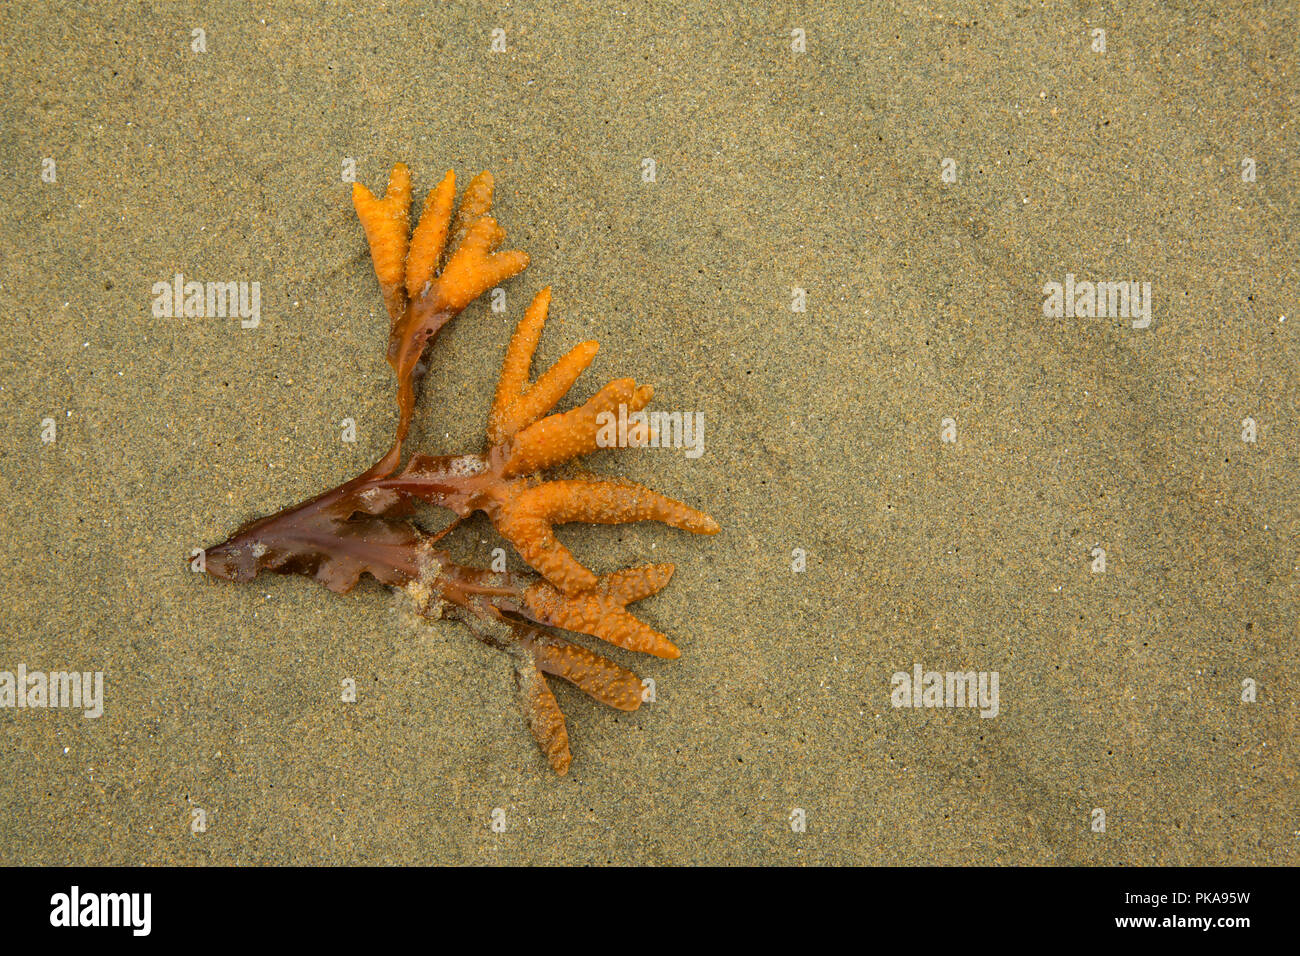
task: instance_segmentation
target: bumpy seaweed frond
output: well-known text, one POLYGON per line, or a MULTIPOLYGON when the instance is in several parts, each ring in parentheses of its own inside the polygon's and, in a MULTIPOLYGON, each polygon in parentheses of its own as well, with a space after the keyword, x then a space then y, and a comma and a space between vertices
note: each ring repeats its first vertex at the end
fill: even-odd
POLYGON ((391 319, 395 324, 405 310, 406 302, 403 285, 409 238, 409 213, 411 198, 411 182, 408 168, 399 162, 391 172, 385 195, 378 200, 362 183, 354 183, 352 197, 357 214, 367 236, 376 275, 391 319))
POLYGON ((675 568, 670 563, 627 569, 602 576, 590 590, 568 596, 544 581, 531 585, 524 591, 524 603, 536 620, 571 631, 597 637, 609 643, 633 651, 670 659, 680 657, 680 651, 667 637, 642 622, 626 611, 626 605, 658 592, 669 582, 675 568))
POLYGON ((405 285, 408 296, 412 299, 418 298, 435 278, 435 273, 441 262, 447 236, 455 198, 455 176, 453 171, 448 171, 442 181, 428 195, 419 221, 411 237, 409 252, 407 256, 405 285))

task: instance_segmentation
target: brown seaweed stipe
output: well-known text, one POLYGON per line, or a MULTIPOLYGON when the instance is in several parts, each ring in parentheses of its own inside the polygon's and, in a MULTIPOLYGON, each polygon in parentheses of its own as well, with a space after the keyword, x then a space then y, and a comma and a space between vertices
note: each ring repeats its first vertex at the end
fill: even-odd
POLYGON ((677 646, 626 610, 627 605, 662 590, 674 572, 671 564, 644 565, 599 576, 584 566, 554 535, 554 525, 570 522, 610 524, 654 520, 697 533, 715 533, 719 528, 709 516, 641 486, 620 480, 544 480, 539 473, 597 449, 598 416, 626 404, 630 412, 646 407, 654 390, 629 379, 615 379, 579 408, 549 415, 596 355, 596 342, 580 343, 529 385, 529 368, 549 311, 550 288, 539 291, 511 337, 487 426, 487 449, 481 454, 403 456, 427 347, 443 326, 480 295, 528 266, 523 251, 498 251, 505 234, 490 216, 494 180, 486 171, 469 182, 453 218, 455 176, 450 171, 430 193, 414 231, 410 229, 411 184, 408 169, 398 163, 381 198, 357 183, 352 193, 391 322, 387 356, 397 379, 398 421, 391 449, 362 474, 307 501, 242 526, 230 539, 205 551, 205 570, 217 578, 246 582, 262 571, 310 576, 337 593, 349 592, 364 574, 411 594, 423 614, 458 618, 481 640, 513 658, 528 725, 556 773, 566 773, 571 761, 567 727, 545 675, 559 676, 611 707, 634 711, 641 703, 641 683, 634 673, 547 628, 592 636, 626 649, 666 658, 678 657, 677 646), (483 513, 539 576, 492 572, 458 565, 435 545, 452 526, 476 511, 483 513), (408 519, 420 503, 446 508, 458 516, 444 531, 430 535, 408 519))

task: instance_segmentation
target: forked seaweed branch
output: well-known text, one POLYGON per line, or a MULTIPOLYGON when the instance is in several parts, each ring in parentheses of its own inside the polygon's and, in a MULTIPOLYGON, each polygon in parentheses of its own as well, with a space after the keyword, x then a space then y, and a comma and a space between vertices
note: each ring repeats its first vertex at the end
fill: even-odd
POLYGON ((511 657, 528 725, 555 771, 564 774, 571 761, 567 728, 545 675, 559 676, 604 703, 623 710, 636 710, 642 699, 640 679, 624 667, 556 633, 556 629, 591 636, 623 648, 668 659, 680 656, 674 643, 626 610, 628 605, 663 589, 674 571, 672 564, 650 564, 597 576, 555 538, 554 526, 569 522, 608 524, 653 520, 698 533, 714 534, 719 526, 700 511, 629 481, 590 479, 545 479, 541 473, 595 450, 602 413, 645 408, 654 390, 627 378, 613 380, 577 409, 552 412, 596 355, 596 342, 581 342, 530 384, 530 365, 547 316, 551 295, 546 287, 532 300, 509 343, 486 428, 485 452, 459 455, 403 454, 430 344, 441 329, 480 295, 523 270, 530 260, 522 250, 498 251, 506 237, 490 213, 494 179, 484 171, 468 184, 457 208, 452 171, 429 193, 414 231, 410 229, 411 181, 407 167, 397 164, 382 198, 355 183, 353 197, 390 319, 387 358, 396 375, 398 416, 393 442, 386 454, 358 476, 318 496, 242 526, 230 539, 205 551, 205 570, 217 578, 249 582, 261 571, 311 576, 336 593, 349 592, 364 574, 409 593, 425 617, 455 617, 483 641, 511 657), (481 511, 537 575, 502 573, 455 564, 438 543, 452 525, 481 511), (449 509, 456 516, 450 526, 432 534, 411 521, 421 504, 449 509))

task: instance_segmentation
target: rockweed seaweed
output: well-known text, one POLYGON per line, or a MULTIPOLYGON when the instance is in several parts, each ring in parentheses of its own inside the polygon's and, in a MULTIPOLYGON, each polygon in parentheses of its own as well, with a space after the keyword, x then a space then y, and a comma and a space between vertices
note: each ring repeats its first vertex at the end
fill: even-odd
POLYGON ((612 524, 653 519, 697 533, 714 534, 719 528, 709 516, 629 481, 586 479, 545 480, 540 473, 597 449, 598 417, 622 407, 639 412, 653 397, 653 389, 627 378, 613 380, 579 408, 549 415, 597 353, 595 341, 578 344, 530 385, 529 368, 549 310, 550 288, 538 292, 511 337, 488 421, 483 454, 403 455, 429 344, 441 329, 477 297, 527 267, 529 256, 518 250, 499 252, 505 234, 490 215, 494 179, 483 172, 469 183, 453 216, 455 177, 450 171, 430 193, 414 231, 410 230, 411 181, 407 167, 398 163, 381 198, 355 183, 352 195, 391 321, 387 357, 396 375, 398 418, 393 444, 386 454, 360 475, 309 500, 243 525, 230 539, 203 552, 206 573, 226 580, 251 581, 260 571, 311 576, 336 593, 349 592, 364 574, 411 595, 422 615, 457 618, 485 643, 502 650, 512 659, 528 725, 556 773, 564 774, 572 762, 567 729, 545 675, 558 675, 609 706, 631 711, 642 703, 641 682, 631 671, 550 629, 590 635, 620 647, 670 659, 680 655, 676 645, 627 611, 627 606, 664 588, 674 571, 671 564, 642 565, 599 576, 584 566, 554 535, 554 525, 570 522, 612 524), (437 543, 452 527, 480 510, 539 577, 460 566, 437 543), (426 532, 410 519, 421 503, 453 511, 454 521, 437 533, 426 532))

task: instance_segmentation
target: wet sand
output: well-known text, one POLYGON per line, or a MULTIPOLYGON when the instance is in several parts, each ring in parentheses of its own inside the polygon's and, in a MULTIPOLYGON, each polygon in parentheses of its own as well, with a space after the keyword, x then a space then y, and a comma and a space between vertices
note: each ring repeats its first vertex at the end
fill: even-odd
MULTIPOLYGON (((104 715, 0 708, 0 863, 719 863, 1296 864, 1299 520, 1295 10, 1260 2, 1217 13, 1165 5, 820 5, 720 13, 694 1, 671 10, 614 12, 583 4, 423 5, 250 16, 242 4, 8 5, 0 9, 2 220, 0 669, 103 671, 104 715), (587 462, 708 510, 724 528, 710 539, 654 525, 563 529, 563 540, 599 571, 657 559, 677 563, 673 584, 639 609, 684 649, 676 662, 609 653, 656 683, 656 702, 626 715, 558 686, 575 753, 569 776, 555 778, 523 726, 507 661, 454 623, 423 624, 373 581, 340 598, 302 578, 266 576, 240 587, 190 573, 185 557, 239 525, 351 477, 386 449, 394 420, 384 309, 340 170, 348 157, 374 190, 397 160, 411 166, 419 198, 448 170, 496 173, 498 219, 533 264, 506 285, 507 312, 476 302, 436 342, 418 423, 425 452, 476 451, 508 333, 536 289, 556 290, 539 367, 590 337, 603 348, 573 396, 624 374, 656 385, 656 407, 704 415, 705 454, 601 452, 587 462), (152 288, 179 273, 196 280, 259 282, 260 320, 154 317, 152 288), (999 712, 891 706, 891 674, 923 670, 999 673, 999 712), (1116 317, 1044 317, 1044 283, 1076 280, 1151 283, 1151 325, 1116 317)), ((454 539, 460 557, 484 565, 500 540, 481 517, 454 539)))

